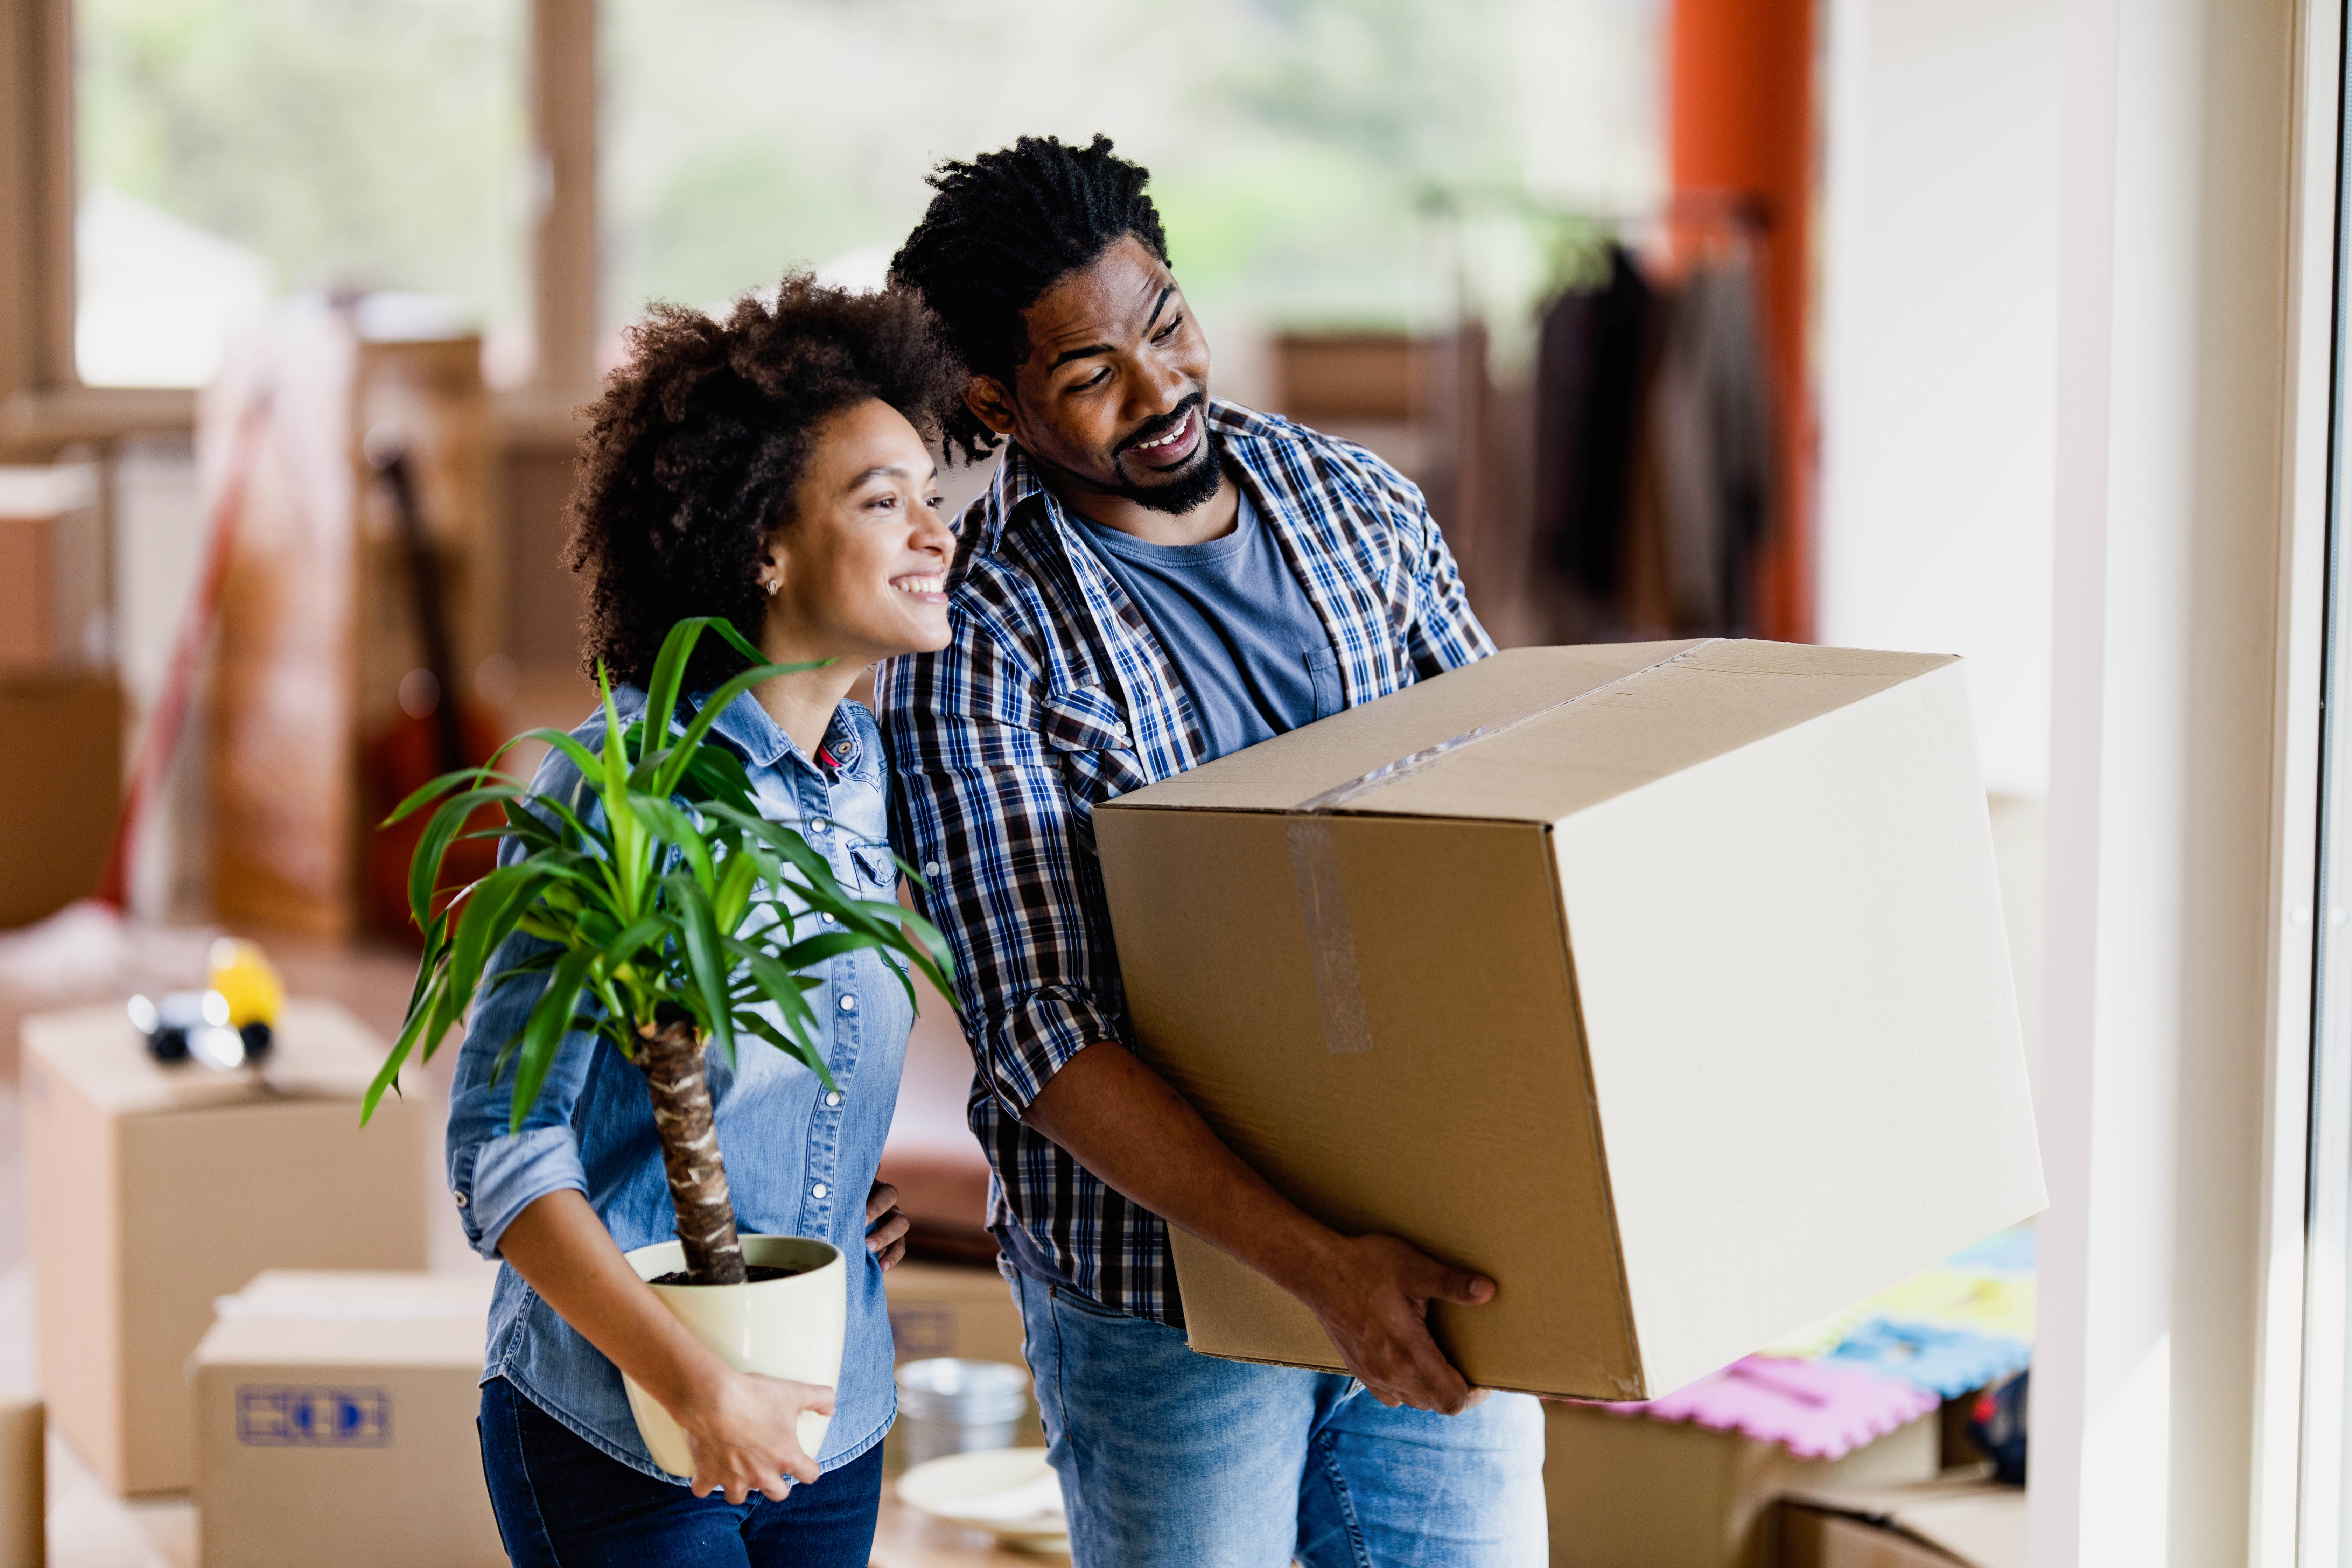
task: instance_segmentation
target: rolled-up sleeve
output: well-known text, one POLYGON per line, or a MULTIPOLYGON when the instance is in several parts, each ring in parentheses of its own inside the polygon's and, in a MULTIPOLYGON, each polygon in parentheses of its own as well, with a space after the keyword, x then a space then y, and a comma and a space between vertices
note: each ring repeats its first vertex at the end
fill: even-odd
POLYGON ((1417 678, 1423 679, 1473 663, 1496 652, 1496 646, 1471 607, 1456 561, 1419 487, 1370 450, 1350 443, 1342 443, 1370 472, 1380 485, 1403 565, 1410 575, 1411 619, 1404 630, 1406 644, 1417 678))
MULTIPOLYGON (((510 1130, 515 1063, 498 1070, 498 1058, 524 1024, 545 985, 545 975, 534 973, 499 977, 551 944, 517 933, 496 949, 484 972, 490 978, 471 1011, 457 1063, 446 1149, 450 1192, 468 1242, 485 1258, 496 1258, 504 1231, 530 1202, 564 1188, 589 1191, 572 1120, 598 1046, 593 1037, 576 1033, 565 1037, 541 1091, 527 1110, 520 1130, 510 1130)), ((569 795, 580 774, 557 752, 542 766, 532 788, 543 795, 569 795)), ((519 852, 512 839, 502 846, 501 862, 509 864, 519 852)), ((583 728, 591 746, 601 725, 583 728)))
POLYGON ((950 944, 960 1003, 983 1082, 1013 1115, 1020 1118, 1062 1066, 1092 1042, 1120 1039, 1118 988, 1110 933, 1101 928, 1099 871, 1086 834, 1085 803, 1072 800, 1058 753, 1038 731, 1034 680, 1007 641, 961 614, 954 641, 944 651, 894 659, 885 666, 878 700, 894 773, 894 837, 925 878, 916 900, 950 944))

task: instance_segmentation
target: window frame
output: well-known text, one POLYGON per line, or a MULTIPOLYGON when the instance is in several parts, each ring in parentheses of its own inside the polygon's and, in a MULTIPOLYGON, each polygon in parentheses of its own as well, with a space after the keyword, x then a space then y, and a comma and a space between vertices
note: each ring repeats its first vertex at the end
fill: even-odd
MULTIPOLYGON (((79 380, 74 355, 77 129, 72 0, 0 0, 0 462, 46 460, 66 447, 151 432, 193 432, 197 395, 190 389, 89 387, 79 380)), ((529 239, 535 360, 530 384, 493 400, 502 446, 570 444, 570 408, 592 390, 595 378, 598 224, 596 203, 596 0, 530 0, 527 77, 537 199, 529 239)))

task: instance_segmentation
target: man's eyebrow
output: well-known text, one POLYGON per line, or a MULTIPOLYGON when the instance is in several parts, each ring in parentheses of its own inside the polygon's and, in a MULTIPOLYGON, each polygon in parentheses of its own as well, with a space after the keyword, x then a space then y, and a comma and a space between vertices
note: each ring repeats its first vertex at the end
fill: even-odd
MULTIPOLYGON (((1076 359, 1116 352, 1111 344, 1097 343, 1064 351, 1052 361, 1046 368, 1048 374, 1076 359)), ((1143 330, 1144 335, 1150 336, 1168 301, 1176 290, 1176 285, 1172 282, 1162 289, 1143 330)))
POLYGON ((1144 336, 1150 336, 1169 300, 1175 291, 1175 285, 1172 281, 1161 290, 1155 302, 1152 311, 1144 327, 1144 336))

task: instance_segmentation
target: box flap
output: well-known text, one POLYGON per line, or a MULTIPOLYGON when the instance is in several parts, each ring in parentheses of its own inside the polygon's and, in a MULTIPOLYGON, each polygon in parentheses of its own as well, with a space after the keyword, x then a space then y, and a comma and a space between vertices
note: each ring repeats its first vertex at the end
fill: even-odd
POLYGON ((237 1293, 215 1301, 215 1319, 192 1357, 191 1366, 283 1367, 443 1366, 478 1372, 484 1361, 488 1309, 495 1270, 457 1274, 385 1271, 268 1270, 237 1293))
POLYGON ((1892 1526, 1945 1551, 1974 1568, 2025 1568, 2027 1558, 2027 1502, 2024 1489, 1983 1479, 1953 1478, 1906 1487, 1859 1489, 1803 1487, 1786 1495, 1791 1503, 1892 1526))
MULTIPOLYGON (((155 1061, 120 1004, 96 1005, 27 1017, 21 1026, 24 1045, 93 1103, 114 1115, 131 1115, 242 1104, 277 1098, 360 1100, 383 1064, 390 1046, 340 1005, 321 998, 288 999, 277 1024, 272 1051, 258 1072, 218 1072, 194 1063, 168 1065, 155 1061)), ((413 1075, 404 1074, 403 1088, 414 1090, 413 1075)))
POLYGON ((1515 649, 1217 760, 1097 808, 1292 811, 1323 796, 1323 809, 1361 814, 1552 823, 1954 662, 1951 657, 1715 639, 1696 642, 1515 649), (1328 797, 1355 785, 1342 801, 1328 797))
POLYGON ((1287 811, 1314 795, 1482 725, 1505 722, 1616 681, 1700 645, 1696 641, 1513 649, 1211 762, 1097 807, 1287 811))

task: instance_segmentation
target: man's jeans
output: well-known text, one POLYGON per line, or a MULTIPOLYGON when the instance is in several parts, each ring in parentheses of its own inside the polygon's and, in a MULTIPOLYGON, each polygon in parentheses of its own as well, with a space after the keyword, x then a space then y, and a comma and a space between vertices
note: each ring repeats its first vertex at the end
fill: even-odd
POLYGON ((1547 1561, 1541 1407, 1528 1395, 1496 1394, 1460 1417, 1383 1406, 1347 1376, 1217 1360, 1190 1352, 1180 1330, 1109 1310, 1077 1293, 1017 1276, 1013 1282, 1054 1467, 1061 1478, 1077 1568, 1285 1568, 1295 1559, 1310 1568, 1542 1568, 1547 1561))

